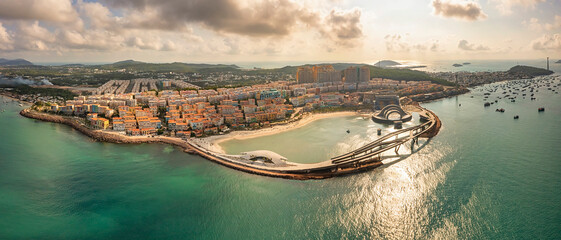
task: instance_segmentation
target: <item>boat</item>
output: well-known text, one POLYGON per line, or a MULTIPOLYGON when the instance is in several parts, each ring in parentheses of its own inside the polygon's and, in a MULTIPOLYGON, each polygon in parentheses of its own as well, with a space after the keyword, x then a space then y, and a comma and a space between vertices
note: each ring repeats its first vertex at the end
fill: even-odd
POLYGON ((484 107, 487 107, 491 105, 489 102, 485 102, 487 103, 484 103, 484 107))
POLYGON ((538 112, 544 112, 545 110, 545 108, 544 107, 540 107, 539 109, 538 107, 538 112))
POLYGON ((348 133, 350 133, 350 130, 345 131, 348 133))
POLYGON ((503 108, 499 108, 501 109, 496 109, 496 112, 502 112, 500 113, 505 112, 505 109, 503 108))
POLYGON ((514 119, 519 119, 519 115, 516 115, 515 114, 514 119))
POLYGON ((19 106, 22 107, 24 106, 20 103, 19 106))

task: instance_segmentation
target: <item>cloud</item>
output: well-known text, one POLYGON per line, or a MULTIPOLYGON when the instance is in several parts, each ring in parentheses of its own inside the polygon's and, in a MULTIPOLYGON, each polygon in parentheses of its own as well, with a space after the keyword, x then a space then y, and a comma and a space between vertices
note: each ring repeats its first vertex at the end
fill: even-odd
POLYGON ((434 52, 438 52, 441 51, 439 42, 440 41, 436 40, 431 44, 430 49, 430 50, 434 52))
POLYGON ((485 19, 487 16, 482 10, 480 5, 476 2, 468 1, 439 0, 432 0, 433 14, 437 16, 441 16, 447 18, 454 18, 462 20, 472 21, 485 19))
POLYGON ((458 45, 458 48, 462 50, 469 51, 485 51, 490 50, 490 48, 486 46, 481 45, 471 44, 466 40, 461 40, 458 45))
POLYGON ((387 52, 409 52, 411 49, 408 43, 405 42, 400 34, 396 34, 392 35, 386 35, 384 38, 387 52))
POLYGON ((549 31, 561 28, 561 16, 557 15, 554 18, 552 23, 540 23, 540 21, 536 18, 532 18, 528 21, 523 21, 522 24, 526 26, 531 30, 538 31, 546 30, 549 31))
POLYGON ((387 35, 384 38, 387 52, 409 52, 413 51, 422 52, 429 50, 433 52, 437 52, 441 51, 440 46, 438 40, 433 40, 422 43, 412 43, 408 40, 409 34, 405 34, 405 36, 399 34, 387 35))
POLYGON ((82 26, 82 22, 77 12, 73 6, 70 0, 21 0, 13 1, 7 0, 5 1, 0 1, 0 19, 13 20, 41 20, 55 23, 68 24, 72 25, 74 27, 78 28, 82 26))
POLYGON ((129 26, 141 28, 167 30, 182 30, 187 23, 198 23, 210 29, 218 32, 231 33, 249 36, 284 36, 289 34, 294 27, 300 23, 314 26, 318 26, 319 15, 302 6, 287 0, 275 0, 253 1, 249 4, 243 4, 233 0, 170 0, 166 1, 150 0, 106 0, 110 5, 124 9, 130 15, 129 26))
POLYGON ((92 52, 133 50, 139 52, 146 50, 151 51, 179 51, 192 53, 201 52, 205 57, 214 54, 259 54, 274 55, 290 52, 302 47, 315 47, 329 51, 334 51, 339 47, 347 49, 362 45, 363 33, 361 22, 362 11, 358 9, 343 10, 317 6, 308 2, 303 3, 295 0, 250 0, 246 1, 226 0, 170 0, 166 1, 146 0, 29 0, 9 1, 0 0, 0 52, 28 52, 35 51, 41 54, 63 55, 68 52, 92 52))
POLYGON ((324 36, 326 36, 331 39, 336 43, 343 46, 352 47, 357 44, 356 40, 363 37, 362 28, 360 23, 361 11, 357 9, 355 9, 347 12, 332 10, 325 20, 324 28, 320 29, 320 33, 324 36))
POLYGON ((49 50, 48 44, 55 42, 56 39, 53 33, 39 24, 39 21, 34 21, 31 23, 25 22, 21 22, 17 25, 17 29, 14 33, 14 38, 18 40, 14 42, 14 50, 33 50, 42 51, 49 50))
POLYGON ((547 0, 491 0, 491 2, 495 3, 496 7, 499 11, 500 13, 504 15, 509 15, 513 13, 512 8, 519 6, 521 6, 525 8, 535 8, 535 5, 541 2, 545 2, 547 0))
POLYGON ((81 15, 86 21, 89 25, 88 28, 99 29, 105 29, 113 31, 117 30, 121 24, 119 21, 120 19, 114 16, 108 8, 97 2, 84 2, 81 0, 79 0, 76 5, 81 15))
POLYGON ((13 40, 12 36, 8 32, 1 22, 0 23, 0 50, 10 50, 13 48, 12 43, 13 45, 13 40))
POLYGON ((550 50, 561 50, 561 34, 557 34, 549 35, 551 34, 546 34, 541 37, 532 41, 531 44, 532 48, 535 50, 545 51, 550 50))

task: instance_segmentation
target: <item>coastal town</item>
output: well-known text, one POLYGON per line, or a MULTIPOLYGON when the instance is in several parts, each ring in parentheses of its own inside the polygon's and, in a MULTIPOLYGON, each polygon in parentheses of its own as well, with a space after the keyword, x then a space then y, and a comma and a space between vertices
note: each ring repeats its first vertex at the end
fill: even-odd
POLYGON ((162 79, 111 80, 93 91, 94 95, 78 96, 62 104, 55 102, 42 102, 36 109, 56 114, 80 117, 84 124, 94 129, 104 130, 130 136, 151 135, 161 135, 177 137, 200 137, 225 133, 235 130, 258 129, 286 123, 297 120, 303 113, 318 111, 335 111, 345 109, 357 109, 371 110, 377 95, 393 94, 410 98, 417 101, 435 99, 459 94, 465 92, 464 88, 447 87, 427 81, 402 81, 370 77, 369 67, 350 67, 341 72, 335 70, 330 66, 299 67, 295 82, 283 81, 233 88, 201 89, 194 85, 183 81, 162 79), (174 90, 180 88, 191 90, 174 90))

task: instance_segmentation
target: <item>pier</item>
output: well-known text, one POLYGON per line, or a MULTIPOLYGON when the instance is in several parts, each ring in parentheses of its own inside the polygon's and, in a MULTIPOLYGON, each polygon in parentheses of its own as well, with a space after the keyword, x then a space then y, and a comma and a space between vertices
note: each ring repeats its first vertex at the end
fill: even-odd
MULTIPOLYGON (((418 144, 419 138, 430 138, 436 135, 441 127, 441 123, 439 119, 434 113, 419 106, 411 106, 416 108, 424 122, 419 125, 399 130, 388 134, 351 152, 334 157, 328 160, 317 163, 307 164, 296 163, 287 161, 282 164, 267 164, 248 161, 241 155, 231 155, 212 152, 192 142, 188 143, 193 147, 193 152, 203 157, 226 166, 243 171, 266 176, 303 180, 310 179, 321 179, 365 171, 383 165, 382 160, 382 153, 394 149, 395 153, 399 155, 398 151, 402 145, 407 143, 418 144)), ((261 157, 268 157, 264 155, 261 157)))

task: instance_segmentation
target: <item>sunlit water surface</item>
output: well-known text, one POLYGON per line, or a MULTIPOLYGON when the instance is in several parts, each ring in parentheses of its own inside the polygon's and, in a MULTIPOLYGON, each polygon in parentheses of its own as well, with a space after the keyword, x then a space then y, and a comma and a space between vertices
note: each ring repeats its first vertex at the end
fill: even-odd
MULTIPOLYGON (((476 89, 472 93, 422 105, 438 114, 444 124, 441 132, 413 155, 365 173, 319 181, 300 181, 272 178, 243 173, 185 153, 171 146, 154 144, 126 145, 95 142, 69 127, 22 118, 16 113, 22 108, 14 103, 2 103, 0 117, 0 239, 358 239, 413 239, 561 239, 561 159, 559 155, 561 140, 561 95, 540 88, 537 102, 519 98, 516 103, 501 101, 489 108, 483 108, 483 92, 476 89), (506 108, 506 113, 494 112, 499 107, 506 108), (546 107, 546 112, 538 113, 537 107, 546 107), (516 113, 521 119, 512 119, 516 113)), ((315 162, 359 146, 375 137, 376 124, 359 116, 319 120, 294 132, 229 143, 228 151, 253 150, 266 147, 298 162, 315 162)))

